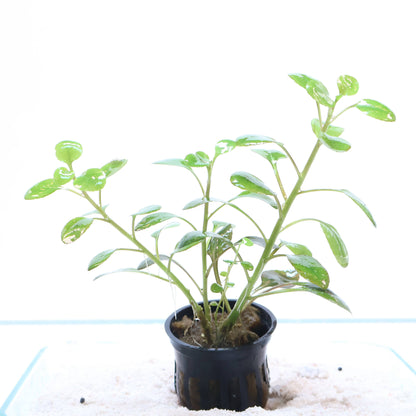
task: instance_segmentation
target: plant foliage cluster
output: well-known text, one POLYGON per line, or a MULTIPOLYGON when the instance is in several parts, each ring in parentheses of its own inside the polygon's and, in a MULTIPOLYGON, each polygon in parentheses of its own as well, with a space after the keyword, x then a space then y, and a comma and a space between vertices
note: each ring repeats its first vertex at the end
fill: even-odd
POLYGON ((347 152, 352 145, 342 137, 344 129, 333 123, 348 110, 356 109, 373 118, 388 122, 395 122, 395 115, 388 107, 372 99, 361 100, 336 112, 339 102, 346 97, 356 95, 359 89, 358 81, 353 76, 340 76, 337 81, 338 94, 332 99, 327 89, 320 81, 302 74, 291 74, 290 78, 303 88, 316 103, 317 115, 311 122, 311 128, 315 141, 306 164, 301 168, 283 143, 266 136, 246 135, 233 140, 222 140, 216 144, 213 157, 201 151, 187 155, 182 159, 167 159, 155 163, 186 169, 197 182, 200 192, 199 197, 185 205, 184 210, 200 209, 202 216, 200 224, 194 224, 182 215, 163 211, 160 205, 149 205, 131 214, 131 229, 125 229, 109 216, 103 201, 103 190, 109 178, 126 165, 126 160, 114 160, 100 168, 92 168, 77 176, 73 164, 82 154, 82 145, 73 141, 62 141, 56 145, 56 158, 66 166, 57 167, 52 178, 41 181, 26 192, 25 199, 31 200, 45 197, 59 190, 69 191, 91 204, 95 211, 71 219, 62 230, 61 239, 66 244, 76 241, 97 221, 102 221, 114 227, 128 240, 130 246, 109 249, 99 253, 91 260, 88 269, 93 270, 105 262, 118 251, 127 250, 139 253, 146 258, 137 267, 118 270, 149 275, 178 287, 189 301, 202 325, 207 342, 214 343, 215 339, 221 340, 237 321, 240 314, 254 300, 271 295, 290 292, 310 292, 349 310, 344 301, 329 289, 330 278, 326 269, 301 242, 291 242, 280 238, 286 229, 304 221, 313 221, 319 224, 332 252, 340 266, 346 267, 349 261, 347 249, 339 233, 333 225, 316 218, 302 218, 287 224, 286 219, 295 198, 309 192, 339 192, 355 203, 375 226, 374 218, 364 203, 347 189, 304 189, 303 184, 320 148, 324 146, 335 152, 347 152), (275 178, 275 184, 266 183, 251 172, 241 171, 233 173, 229 179, 240 192, 228 200, 222 200, 215 197, 211 188, 213 171, 218 159, 225 158, 237 148, 249 148, 269 166, 275 178), (257 218, 238 205, 241 198, 255 198, 261 201, 274 213, 274 227, 269 230, 263 230, 257 218), (257 231, 257 235, 248 235, 237 240, 233 239, 234 224, 222 221, 220 215, 223 207, 229 207, 250 221, 257 231), (199 279, 192 275, 176 255, 195 246, 200 246, 202 267, 199 279), (160 252, 160 238, 172 228, 179 226, 182 222, 188 230, 177 243, 170 254, 160 252), (281 163, 290 163, 297 180, 291 189, 287 188, 279 173, 281 163), (232 309, 227 299, 227 290, 234 285, 235 276, 244 280, 243 288, 232 309), (227 312, 229 317, 218 326, 212 317, 211 308, 227 312), (259 252, 256 263, 245 259, 243 247, 250 251, 257 248, 259 252), (152 246, 144 244, 142 236, 146 229, 152 229, 152 246), (210 302, 213 293, 219 301, 210 302))

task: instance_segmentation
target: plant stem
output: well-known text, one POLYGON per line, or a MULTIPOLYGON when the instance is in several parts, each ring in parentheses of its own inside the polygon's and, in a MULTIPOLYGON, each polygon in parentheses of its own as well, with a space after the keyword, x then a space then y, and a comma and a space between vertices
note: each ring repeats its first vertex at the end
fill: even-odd
MULTIPOLYGON (((169 278, 171 282, 177 286, 187 298, 195 313, 201 321, 202 328, 207 328, 208 326, 203 311, 191 294, 189 289, 185 286, 183 284, 169 268, 164 265, 162 261, 149 250, 132 235, 130 234, 123 228, 108 216, 106 212, 91 198, 87 192, 83 192, 83 197, 87 199, 90 204, 101 214, 105 221, 111 225, 125 237, 129 240, 154 262, 169 278)), ((207 336, 209 341, 210 332, 207 329, 207 336)))
POLYGON ((255 284, 260 277, 272 251, 275 243, 283 225, 283 223, 296 197, 300 191, 302 185, 308 173, 322 143, 318 140, 315 145, 308 160, 295 185, 285 202, 282 210, 275 226, 259 260, 258 264, 252 276, 236 302, 232 311, 222 325, 220 330, 222 334, 226 333, 235 323, 247 302, 248 302, 255 284))
MULTIPOLYGON (((203 294, 203 302, 206 320, 209 322, 211 318, 211 313, 209 304, 208 293, 208 286, 207 263, 207 242, 205 238, 202 242, 202 266, 203 288, 202 292, 203 294)), ((203 196, 207 201, 209 201, 211 186, 211 181, 213 166, 214 161, 207 168, 207 184, 203 196)), ((204 207, 203 222, 202 231, 203 233, 207 232, 208 227, 209 215, 209 202, 205 202, 204 207)), ((204 334, 207 336, 211 337, 210 334, 204 334)))

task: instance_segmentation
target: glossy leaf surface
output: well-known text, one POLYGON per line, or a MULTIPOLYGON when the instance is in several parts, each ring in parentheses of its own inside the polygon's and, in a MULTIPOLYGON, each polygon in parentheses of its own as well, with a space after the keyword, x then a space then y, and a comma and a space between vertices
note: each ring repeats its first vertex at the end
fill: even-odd
POLYGON ((240 171, 233 174, 230 179, 232 184, 237 187, 246 191, 251 192, 268 195, 273 195, 273 191, 266 186, 260 179, 253 175, 247 172, 240 171))
POLYGON ((222 293, 224 290, 222 286, 217 283, 213 283, 210 288, 213 293, 222 293))
POLYGON ((322 134, 320 123, 318 119, 317 118, 313 118, 311 122, 311 126, 314 133, 317 138, 320 138, 322 134))
POLYGON ((388 107, 377 101, 369 99, 364 99, 355 107, 364 113, 369 116, 382 121, 393 122, 397 119, 395 115, 388 107))
POLYGON ((203 232, 197 231, 191 231, 183 236, 179 242, 177 244, 175 248, 175 252, 181 252, 187 250, 203 241, 207 237, 203 232))
POLYGON ((329 97, 329 93, 327 89, 320 81, 316 80, 310 80, 306 85, 306 90, 311 97, 317 102, 322 105, 329 107, 331 107, 334 105, 334 101, 329 97))
POLYGON ((295 271, 268 270, 263 272, 261 276, 262 282, 262 287, 273 287, 285 285, 283 286, 287 287, 292 287, 294 282, 295 284, 299 279, 299 274, 295 271))
POLYGON ((137 213, 133 214, 133 216, 149 214, 155 212, 159 211, 162 207, 159 205, 150 205, 140 209, 137 213))
POLYGON ((177 158, 173 158, 171 159, 167 159, 155 162, 153 163, 156 164, 172 166, 175 166, 185 168, 189 170, 191 170, 191 168, 190 168, 185 160, 177 158))
POLYGON ((343 267, 347 267, 349 262, 349 258, 347 249, 340 235, 336 229, 331 225, 327 223, 320 222, 321 227, 323 231, 333 253, 338 263, 343 267))
POLYGON ((99 266, 107 260, 117 249, 110 249, 101 252, 95 256, 93 258, 90 262, 88 266, 88 271, 92 270, 99 266))
POLYGON ((344 130, 343 128, 331 125, 327 127, 327 134, 331 136, 338 137, 344 132, 344 130))
POLYGON ((332 107, 334 105, 334 101, 329 97, 329 93, 327 89, 322 82, 303 74, 289 74, 290 78, 294 80, 297 84, 304 88, 313 99, 320 104, 328 107, 332 107))
POLYGON ((187 210, 190 209, 203 205, 208 202, 210 202, 205 198, 198 198, 194 200, 193 200, 186 204, 183 208, 183 210, 187 210))
POLYGON ((199 151, 194 154, 189 154, 185 157, 185 161, 188 166, 193 167, 208 167, 210 164, 210 160, 208 155, 203 152, 199 151))
POLYGON ((246 197, 257 199, 262 201, 266 203, 275 209, 279 209, 278 208, 276 201, 272 198, 266 195, 247 191, 244 191, 240 193, 240 194, 233 198, 233 200, 246 197))
POLYGON ((306 89, 306 86, 309 81, 313 80, 314 79, 304 74, 296 73, 291 73, 293 74, 289 74, 289 77, 297 83, 297 84, 306 89))
POLYGON ((351 312, 349 308, 345 302, 339 297, 335 293, 328 289, 324 289, 316 285, 309 283, 305 283, 297 287, 291 291, 305 291, 314 294, 323 298, 333 303, 350 312, 351 312))
POLYGON ((218 142, 217 143, 215 149, 215 156, 218 156, 229 152, 236 148, 236 142, 232 140, 222 140, 218 142))
POLYGON ((68 244, 73 242, 80 238, 87 230, 91 225, 95 219, 84 217, 76 217, 68 222, 64 227, 61 233, 61 239, 63 243, 68 244))
POLYGON ((54 174, 54 178, 55 184, 59 186, 62 185, 66 184, 72 180, 74 176, 74 172, 64 167, 60 167, 55 170, 54 174))
POLYGON ((101 170, 105 173, 106 177, 109 177, 113 175, 126 165, 127 161, 126 159, 120 159, 118 160, 114 160, 108 163, 101 168, 101 170))
POLYGON ((245 135, 238 137, 236 140, 235 145, 239 147, 244 147, 262 144, 273 143, 275 143, 275 140, 269 137, 260 135, 245 135))
POLYGON ((355 195, 351 192, 345 189, 340 189, 338 190, 334 190, 334 191, 343 193, 344 194, 354 201, 362 210, 366 215, 375 227, 376 223, 370 211, 362 200, 361 200, 355 195))
POLYGON ((96 168, 88 169, 88 170, 74 180, 74 186, 82 191, 87 192, 99 191, 99 190, 103 189, 106 183, 106 176, 105 172, 100 169, 96 168))
POLYGON ((359 84, 356 78, 353 77, 348 75, 343 75, 338 78, 337 83, 338 88, 340 95, 346 96, 350 96, 354 95, 358 92, 359 88, 359 84))
MULTIPOLYGON (((344 129, 340 127, 329 125, 325 133, 329 136, 338 137, 343 133, 344 129)), ((322 133, 320 124, 319 120, 315 118, 311 122, 311 126, 314 133, 318 139, 322 139, 323 134, 322 133)))
POLYGON ((254 267, 252 263, 248 261, 243 261, 240 263, 243 268, 248 271, 250 271, 254 270, 254 267))
POLYGON ((82 155, 82 147, 80 143, 72 141, 62 141, 55 146, 56 155, 57 159, 69 165, 69 166, 82 155))
POLYGON ((320 139, 323 144, 330 149, 337 152, 345 152, 351 149, 351 145, 349 142, 344 139, 340 137, 332 136, 326 133, 322 133, 320 139))
POLYGON ((140 222, 136 225, 135 230, 138 231, 143 230, 150 227, 158 224, 165 221, 176 217, 174 214, 166 212, 156 212, 148 215, 142 218, 140 222))
MULTIPOLYGON (((141 262, 137 268, 137 270, 143 270, 155 264, 153 260, 148 257, 146 259, 141 262)), ((159 259, 163 261, 165 261, 169 260, 169 257, 165 255, 159 255, 159 259)))
MULTIPOLYGON (((222 254, 230 248, 230 243, 222 239, 217 238, 213 237, 208 244, 207 253, 211 258, 213 262, 216 262, 222 254)), ((232 239, 234 224, 227 224, 222 227, 216 231, 216 233, 228 240, 232 239)))
POLYGON ((286 158, 286 154, 283 153, 277 150, 254 149, 253 149, 252 151, 258 154, 263 157, 271 163, 278 161, 279 159, 286 158))
POLYGON ((324 289, 328 288, 329 282, 329 276, 326 270, 317 260, 310 256, 304 255, 288 255, 287 257, 289 261, 298 273, 304 278, 310 282, 324 289))
POLYGON ((158 239, 162 231, 166 230, 164 229, 174 228, 180 225, 180 223, 176 222, 172 222, 167 224, 160 229, 151 234, 152 237, 156 239, 158 239))
POLYGON ((289 242, 282 240, 281 241, 281 245, 282 245, 288 248, 293 254, 298 255, 303 255, 312 256, 312 254, 310 250, 305 246, 301 244, 289 242))
POLYGON ((24 196, 25 200, 30 200, 39 199, 47 196, 59 189, 59 186, 57 186, 54 179, 47 179, 38 183, 29 189, 24 196))

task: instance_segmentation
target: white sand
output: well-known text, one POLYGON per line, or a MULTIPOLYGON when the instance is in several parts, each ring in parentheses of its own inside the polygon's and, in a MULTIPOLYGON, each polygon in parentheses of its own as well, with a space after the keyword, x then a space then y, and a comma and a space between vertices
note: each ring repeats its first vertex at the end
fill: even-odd
POLYGON ((271 396, 266 409, 250 408, 243 412, 237 412, 214 409, 207 411, 191 411, 179 406, 173 388, 173 354, 168 345, 157 358, 160 351, 143 351, 138 347, 113 344, 70 345, 66 348, 49 349, 39 364, 34 377, 41 375, 44 385, 39 387, 36 400, 27 414, 33 416, 150 416, 163 415, 172 416, 201 415, 243 415, 316 416, 320 415, 353 416, 416 416, 416 376, 388 350, 383 348, 352 344, 338 344, 318 346, 312 352, 309 347, 303 346, 304 351, 279 351, 279 358, 273 355, 276 350, 269 350, 269 365, 271 373, 271 396), (85 398, 85 404, 80 403, 80 397, 85 398), (45 374, 50 375, 45 382, 45 374), (342 365, 342 371, 337 370, 342 365))

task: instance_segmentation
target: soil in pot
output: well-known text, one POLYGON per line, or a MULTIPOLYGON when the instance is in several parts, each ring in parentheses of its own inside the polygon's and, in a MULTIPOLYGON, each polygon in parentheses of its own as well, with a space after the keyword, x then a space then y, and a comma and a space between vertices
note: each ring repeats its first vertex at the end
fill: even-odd
MULTIPOLYGON (((233 348, 252 343, 267 331, 266 327, 262 320, 258 309, 253 306, 248 306, 242 313, 231 331, 227 333, 225 338, 218 342, 219 335, 214 330, 212 344, 208 344, 206 339, 202 331, 202 327, 199 321, 185 315, 179 320, 172 322, 171 329, 175 336, 187 344, 205 348, 233 348)), ((219 311, 216 315, 212 314, 213 321, 219 326, 227 317, 228 313, 219 311)))

